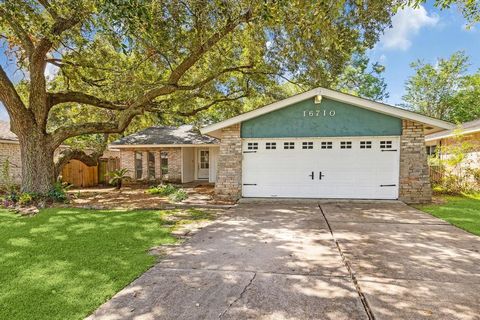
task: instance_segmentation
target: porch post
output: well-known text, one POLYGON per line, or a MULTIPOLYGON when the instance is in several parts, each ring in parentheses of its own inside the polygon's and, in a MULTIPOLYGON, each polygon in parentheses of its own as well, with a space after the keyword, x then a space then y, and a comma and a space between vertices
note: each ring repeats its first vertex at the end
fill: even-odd
POLYGON ((158 180, 162 179, 161 178, 161 165, 160 150, 158 150, 154 152, 155 158, 155 178, 158 180))

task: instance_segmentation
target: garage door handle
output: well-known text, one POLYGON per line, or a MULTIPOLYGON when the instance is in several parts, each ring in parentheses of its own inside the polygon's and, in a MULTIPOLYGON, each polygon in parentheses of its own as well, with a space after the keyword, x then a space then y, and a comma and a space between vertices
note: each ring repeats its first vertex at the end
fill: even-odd
POLYGON ((313 181, 314 179, 314 172, 312 171, 311 175, 309 175, 313 181))
POLYGON ((324 176, 320 170, 319 175, 319 180, 322 180, 322 177, 325 177, 325 174, 324 176))
POLYGON ((395 184, 384 184, 380 185, 380 187, 392 187, 397 185, 395 184))

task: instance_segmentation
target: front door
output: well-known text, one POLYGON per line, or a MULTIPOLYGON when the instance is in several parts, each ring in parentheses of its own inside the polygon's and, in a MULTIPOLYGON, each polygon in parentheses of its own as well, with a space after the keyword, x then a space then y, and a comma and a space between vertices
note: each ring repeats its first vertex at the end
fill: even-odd
POLYGON ((209 177, 209 150, 207 149, 200 149, 199 148, 197 157, 198 161, 197 172, 198 179, 208 179, 209 177))

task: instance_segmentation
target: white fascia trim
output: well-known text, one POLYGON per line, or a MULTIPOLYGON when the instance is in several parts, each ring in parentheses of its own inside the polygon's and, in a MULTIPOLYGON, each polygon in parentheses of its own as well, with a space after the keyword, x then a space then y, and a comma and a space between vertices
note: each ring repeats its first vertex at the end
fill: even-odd
POLYGON ((220 145, 218 144, 147 144, 143 145, 137 144, 139 145, 110 145, 109 148, 121 149, 125 149, 146 148, 166 148, 166 147, 170 148, 181 147, 179 148, 188 147, 217 147, 220 145))
POLYGON ((451 129, 455 126, 450 123, 396 107, 376 102, 351 95, 323 88, 316 88, 301 94, 296 95, 273 103, 263 107, 223 121, 203 128, 199 131, 203 134, 207 134, 221 129, 259 116, 285 107, 319 95, 327 98, 363 108, 369 110, 400 118, 414 121, 426 124, 435 127, 443 129, 451 129))
MULTIPOLYGON (((431 141, 443 139, 452 137, 456 135, 456 133, 454 132, 450 132, 449 130, 449 132, 439 136, 431 137, 426 136, 425 141, 431 141)), ((478 132, 480 132, 480 128, 475 128, 473 129, 461 131, 460 130, 459 135, 466 135, 478 132)))
POLYGON ((19 144, 19 141, 17 140, 6 140, 0 139, 0 143, 11 144, 19 144))

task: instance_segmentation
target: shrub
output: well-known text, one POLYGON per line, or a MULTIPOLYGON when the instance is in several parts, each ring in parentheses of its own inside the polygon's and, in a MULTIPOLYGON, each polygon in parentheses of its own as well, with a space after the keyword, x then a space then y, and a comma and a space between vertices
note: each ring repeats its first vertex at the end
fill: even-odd
POLYGON ((173 193, 169 195, 169 200, 171 200, 173 202, 180 202, 187 199, 188 197, 188 196, 187 192, 183 189, 178 189, 173 193))
POLYGON ((127 172, 128 174, 129 170, 125 168, 120 168, 122 169, 115 170, 110 172, 108 175, 110 177, 109 184, 116 186, 117 189, 121 189, 123 182, 123 181, 127 179, 128 177, 127 172))
POLYGON ((56 182, 52 188, 47 194, 47 198, 52 201, 55 202, 65 202, 68 200, 67 191, 70 187, 68 184, 64 184, 60 182, 56 182))
POLYGON ((157 186, 149 188, 147 191, 147 193, 154 195, 168 196, 174 193, 178 190, 178 188, 171 184, 162 184, 157 186))
POLYGON ((18 204, 23 206, 32 204, 33 201, 37 198, 35 194, 31 193, 21 193, 18 199, 18 204))

